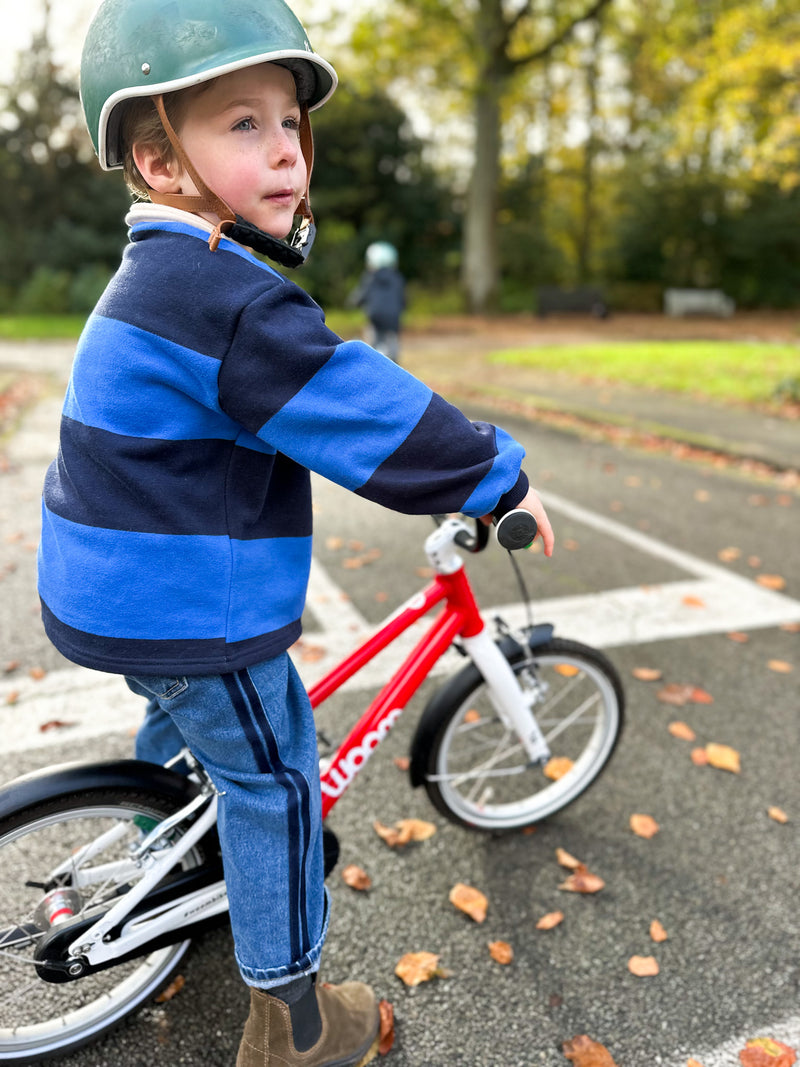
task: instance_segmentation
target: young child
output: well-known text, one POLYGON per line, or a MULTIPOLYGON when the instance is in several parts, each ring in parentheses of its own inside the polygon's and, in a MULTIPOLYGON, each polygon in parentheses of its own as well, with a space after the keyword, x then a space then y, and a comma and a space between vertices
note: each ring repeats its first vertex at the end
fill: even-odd
POLYGON ((379 241, 369 245, 365 253, 366 270, 351 298, 352 305, 364 308, 370 324, 369 344, 395 362, 399 362, 399 337, 402 314, 405 308, 405 281, 398 267, 397 250, 389 242, 379 241))
POLYGON ((301 263, 313 235, 308 188, 312 151, 308 112, 328 100, 336 85, 334 69, 312 50, 302 26, 281 0, 104 0, 87 34, 80 76, 85 116, 103 168, 122 168, 130 185, 150 201, 135 204, 129 215, 130 238, 119 269, 89 319, 78 346, 64 407, 59 454, 45 478, 39 587, 45 627, 54 644, 75 663, 121 675, 150 702, 137 741, 137 756, 162 762, 187 745, 219 789, 219 824, 237 963, 252 995, 238 1067, 348 1065, 370 1055, 379 1023, 376 998, 361 982, 326 987, 315 980, 329 917, 324 886, 318 762, 313 714, 286 650, 298 638, 311 557, 310 469, 390 508, 409 513, 465 512, 478 517, 521 504, 536 516, 548 556, 554 539, 545 512, 520 469, 523 449, 499 428, 469 420, 364 342, 343 342, 326 327, 321 309, 299 288, 251 254, 252 247, 287 265, 301 263))

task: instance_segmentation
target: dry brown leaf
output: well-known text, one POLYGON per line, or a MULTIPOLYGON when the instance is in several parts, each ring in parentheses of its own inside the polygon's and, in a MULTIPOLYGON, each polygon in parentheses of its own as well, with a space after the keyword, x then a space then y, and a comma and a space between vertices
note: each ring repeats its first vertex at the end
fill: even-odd
POLYGON ((735 773, 739 773, 741 769, 740 762, 740 756, 738 751, 729 746, 711 742, 706 745, 705 749, 709 764, 713 767, 735 773))
POLYGON ((786 661, 776 659, 768 660, 768 668, 773 671, 779 673, 791 673, 793 669, 793 665, 786 661))
POLYGON ((399 757, 395 757, 393 761, 395 766, 400 770, 405 772, 409 770, 410 766, 410 757, 405 756, 401 757, 397 756, 399 757))
POLYGON ((45 722, 39 726, 39 731, 43 733, 48 732, 51 730, 67 728, 75 726, 75 722, 54 719, 45 722))
POLYGON ((751 555, 747 557, 747 562, 750 567, 754 569, 758 568, 762 565, 762 561, 760 557, 756 555, 751 555))
POLYGON ((300 658, 302 662, 309 663, 317 662, 327 655, 326 649, 322 646, 310 644, 302 644, 300 652, 300 658))
POLYGON ((41 680, 45 678, 47 673, 43 668, 37 666, 30 669, 28 673, 32 680, 41 680))
POLYGON ((379 591, 375 593, 374 598, 378 603, 385 603, 389 598, 389 594, 384 591, 379 591))
POLYGON ((697 489, 693 495, 695 500, 699 502, 708 502, 711 495, 709 491, 704 489, 697 489))
POLYGON ((669 724, 668 729, 671 735, 676 738, 688 741, 694 741, 696 738, 696 734, 688 724, 682 721, 674 721, 669 724))
POLYGON ((700 687, 692 687, 691 703, 700 704, 711 704, 715 701, 712 695, 700 687))
POLYGON ((765 1037, 751 1040, 746 1042, 746 1047, 739 1052, 739 1058, 743 1067, 792 1067, 797 1061, 797 1051, 785 1044, 772 1038, 765 1037))
POLYGON ((631 830, 637 835, 644 838, 649 839, 656 835, 659 831, 660 827, 654 818, 647 814, 633 814, 630 818, 629 823, 631 830))
POLYGON ((573 539, 565 539, 562 545, 563 549, 569 551, 574 551, 578 550, 579 546, 579 542, 573 539))
POLYGON ((430 839, 437 831, 435 824, 424 820, 411 818, 398 821, 395 825, 400 835, 400 844, 404 844, 410 842, 421 842, 430 839))
POLYGON ((693 1058, 690 1058, 687 1062, 686 1067, 703 1067, 703 1065, 693 1058))
POLYGON ((719 559, 724 562, 732 562, 740 558, 742 554, 741 550, 739 548, 730 546, 732 547, 727 547, 721 550, 717 553, 719 559))
POLYGON ((329 550, 334 551, 340 550, 344 544, 343 538, 332 536, 326 539, 326 546, 329 550))
POLYGON ((775 821, 782 824, 786 824, 789 821, 788 816, 784 810, 776 806, 770 806, 768 809, 768 816, 775 821))
POLYGON ((660 943, 668 939, 668 935, 664 927, 658 919, 653 919, 650 925, 649 933, 652 940, 657 943, 660 943))
POLYGON ((513 961, 514 955, 512 946, 508 943, 504 941, 499 940, 490 942, 488 946, 491 958, 496 962, 502 965, 508 965, 513 961))
POLYGON ((552 780, 557 781, 571 771, 574 765, 573 761, 567 757, 552 757, 544 767, 543 772, 546 777, 552 780))
POLYGON ((175 978, 156 998, 156 1003, 165 1003, 171 1000, 181 991, 185 984, 185 979, 183 975, 177 975, 175 978))
POLYGON ((462 883, 458 883, 450 890, 449 899, 454 906, 465 913, 477 923, 483 923, 487 917, 488 905, 488 899, 480 890, 462 883))
POLYGON ((761 574, 756 577, 756 583, 765 588, 777 591, 783 590, 786 586, 786 581, 782 576, 775 574, 761 574))
POLYGON ((655 957, 649 956, 646 957, 633 955, 628 962, 628 969, 635 977, 652 977, 659 975, 659 966, 655 957))
POLYGON ((707 766, 709 762, 709 759, 705 748, 698 747, 691 750, 691 758, 693 763, 698 766, 707 766))
POLYGON ((654 668, 638 667, 632 670, 632 676, 638 680, 647 681, 656 681, 662 679, 662 671, 654 668))
POLYGON ((6 695, 5 701, 6 705, 15 705, 18 701, 20 697, 20 692, 17 690, 13 690, 6 695))
POLYGON ((342 560, 342 565, 343 567, 350 570, 359 569, 364 566, 364 561, 361 557, 355 556, 357 557, 348 557, 342 560))
POLYGON ((382 999, 379 1003, 380 1022, 378 1051, 381 1056, 386 1055, 393 1047, 395 1036, 393 1007, 391 1003, 382 999))
POLYGON ((603 889, 605 885, 603 879, 589 872, 585 865, 581 864, 558 888, 562 890, 584 894, 591 894, 599 891, 603 889))
POLYGON ((779 629, 785 632, 794 633, 800 633, 800 621, 796 622, 792 622, 781 624, 779 627, 779 629))
POLYGON ((409 987, 416 986, 435 977, 446 977, 447 973, 439 967, 440 956, 426 951, 407 953, 398 961, 394 973, 409 987))
POLYGON ((576 677, 580 672, 580 668, 572 664, 562 663, 554 665, 554 670, 559 674, 565 677, 576 677))
POLYGON ((550 930, 559 925, 564 919, 564 914, 560 911, 554 911, 544 915, 536 922, 536 929, 543 930, 550 930))
POLYGON ((343 881, 351 888, 360 891, 365 891, 370 889, 372 885, 371 879, 362 868, 354 864, 350 864, 345 867, 341 873, 343 881))
POLYGON ((568 1041, 564 1042, 562 1046, 565 1057, 573 1062, 576 1067, 618 1067, 607 1049, 586 1035, 579 1035, 568 1041))
POLYGON ((681 601, 685 606, 693 608, 706 608, 706 603, 702 598, 692 595, 683 596, 681 601))
POLYGON ((474 724, 481 721, 481 714, 475 709, 468 709, 463 718, 464 723, 474 724))
POLYGON ((674 706, 683 706, 688 703, 709 704, 713 703, 713 697, 706 691, 699 687, 689 684, 669 683, 657 693, 657 699, 662 702, 674 706))
POLYGON ((365 546, 363 542, 359 540, 350 540, 346 543, 349 550, 355 552, 362 552, 365 546))
POLYGON ((556 850, 556 854, 557 862, 562 866, 569 869, 574 870, 584 866, 582 863, 565 850, 559 847, 556 850))
POLYGON ((3 673, 12 673, 20 667, 20 660, 11 660, 6 663, 3 673))
POLYGON ((735 631, 734 632, 730 632, 726 635, 728 639, 736 643, 747 643, 749 640, 749 635, 743 632, 735 631))

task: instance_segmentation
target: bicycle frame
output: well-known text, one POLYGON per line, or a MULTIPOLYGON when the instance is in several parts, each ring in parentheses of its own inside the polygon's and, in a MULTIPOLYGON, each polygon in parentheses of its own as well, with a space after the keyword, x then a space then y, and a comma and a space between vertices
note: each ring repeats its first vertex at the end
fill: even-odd
POLYGON ((448 520, 426 540, 425 550, 437 571, 431 584, 415 595, 369 639, 308 691, 312 706, 316 708, 374 657, 440 603, 445 602, 445 608, 361 717, 321 772, 322 808, 324 818, 398 719, 408 702, 425 680, 436 662, 458 637, 491 687, 497 710, 504 722, 516 731, 532 762, 546 762, 550 755, 549 748, 505 658, 487 633, 460 557, 453 547, 454 534, 465 527, 457 520, 448 520))

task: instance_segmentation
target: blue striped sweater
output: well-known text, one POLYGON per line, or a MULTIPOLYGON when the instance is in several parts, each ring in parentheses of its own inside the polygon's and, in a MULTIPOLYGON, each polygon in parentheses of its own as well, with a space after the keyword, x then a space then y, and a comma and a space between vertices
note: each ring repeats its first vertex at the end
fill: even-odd
POLYGON ((367 498, 406 514, 462 511, 475 516, 520 501, 527 487, 520 446, 496 426, 471 422, 422 383, 360 341, 344 342, 326 327, 321 309, 299 288, 228 239, 211 254, 205 232, 188 219, 134 224, 120 267, 90 318, 79 342, 64 405, 59 452, 45 479, 38 581, 45 628, 54 645, 73 662, 104 671, 131 674, 208 674, 236 670, 279 654, 298 639, 310 565, 312 529, 309 470, 313 470, 367 498))

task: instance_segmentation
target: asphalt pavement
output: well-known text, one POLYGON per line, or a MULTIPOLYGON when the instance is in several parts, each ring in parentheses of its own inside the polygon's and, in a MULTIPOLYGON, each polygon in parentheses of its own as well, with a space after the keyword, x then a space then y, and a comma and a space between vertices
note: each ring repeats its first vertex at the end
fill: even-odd
MULTIPOLYGON (((374 878, 371 893, 359 895, 333 879, 334 920, 324 962, 330 980, 365 976, 396 1008, 397 1040, 386 1067, 562 1067, 562 1042, 585 1032, 609 1048, 618 1067, 685 1067, 691 1055, 704 1067, 737 1067, 745 1038, 773 1036, 800 1048, 797 895, 797 635, 779 628, 777 615, 740 645, 725 638, 725 618, 705 632, 617 642, 610 654, 625 678, 630 702, 627 732, 608 774, 569 810, 528 836, 494 838, 471 835, 435 816, 421 791, 411 791, 391 759, 406 752, 413 724, 403 719, 332 815, 346 861, 363 864, 374 878), (740 776, 694 767, 671 747, 666 725, 678 717, 693 721, 702 740, 726 740, 744 753, 740 776), (668 707, 630 671, 644 664, 661 668, 665 680, 701 682, 716 698, 711 706, 668 707), (372 831, 373 817, 387 823, 408 815, 436 821, 435 837, 402 853, 386 849, 372 831), (406 990, 391 973, 402 951, 438 951, 451 977, 406 990), (581 899, 557 890, 564 875, 554 860, 556 846, 565 848, 606 878, 603 892, 581 899), (490 897, 490 918, 480 927, 447 905, 448 888, 457 880, 479 885, 490 897), (654 814, 662 829, 651 842, 632 835, 624 822, 635 811, 654 814), (633 954, 657 956, 663 969, 658 978, 633 978, 624 964, 633 954), (515 962, 506 969, 487 960, 486 943, 497 938, 514 944, 515 962), (535 930, 536 919, 559 906, 566 922, 547 934, 535 930), (663 946, 650 941, 648 923, 657 916, 670 934, 663 946), (785 827, 766 817, 767 804, 782 804, 791 817, 785 827), (765 669, 770 657, 795 667, 793 675, 765 669)), ((537 590, 555 610, 574 593, 576 625, 582 613, 603 632, 602 613, 621 586, 633 590, 681 589, 687 565, 708 589, 719 578, 718 547, 739 544, 743 558, 729 564, 735 594, 755 586, 750 562, 757 552, 788 580, 788 594, 797 597, 800 424, 771 413, 610 386, 599 387, 490 368, 455 344, 431 372, 431 352, 408 341, 406 364, 480 416, 502 408, 527 447, 534 481, 584 505, 585 511, 557 510, 558 560, 536 568, 537 590), (627 448, 618 430, 684 444, 700 464, 675 462, 676 455, 627 448), (741 462, 741 470, 714 467, 714 452, 741 462)), ((30 682, 28 670, 38 665, 61 685, 71 669, 41 636, 33 587, 38 493, 50 455, 72 345, 0 344, 0 369, 44 372, 53 386, 1 445, 0 566, 0 660, 20 662, 0 688, 0 729, 10 747, 4 764, 12 775, 60 760, 125 756, 131 747, 128 717, 88 741, 42 734, 31 747, 10 745, 13 729, 28 710, 24 693, 49 681, 30 682), (14 687, 24 692, 19 704, 1 705, 14 687)), ((62 1061, 64 1067, 232 1067, 247 1006, 224 929, 200 940, 185 968, 186 988, 169 1003, 152 1005, 107 1040, 62 1061)), ((338 587, 315 594, 309 630, 336 630, 319 622, 340 596, 339 630, 357 626, 348 604, 371 623, 420 584, 414 570, 422 519, 401 527, 324 485, 317 494, 318 555, 338 587), (373 566, 350 570, 326 543, 328 535, 380 546, 384 556, 373 566)), ((474 568, 480 601, 511 596, 494 571, 474 568)), ((334 724, 352 714, 352 693, 336 695, 329 713, 334 724)))

